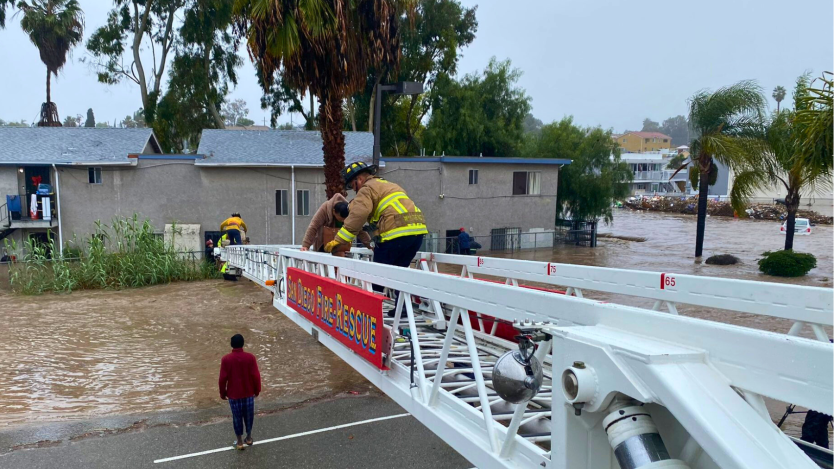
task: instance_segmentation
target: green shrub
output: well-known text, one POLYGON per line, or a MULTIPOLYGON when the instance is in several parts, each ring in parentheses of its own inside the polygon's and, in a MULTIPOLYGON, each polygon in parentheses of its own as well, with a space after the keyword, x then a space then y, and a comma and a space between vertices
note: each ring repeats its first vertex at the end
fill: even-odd
POLYGON ((763 253, 763 258, 758 261, 760 271, 769 275, 784 277, 799 277, 805 275, 812 269, 816 267, 816 259, 812 254, 804 253, 798 253, 791 250, 781 250, 779 251, 767 252, 763 253))
MULTIPOLYGON (((90 237, 80 242, 74 238, 72 248, 68 242, 62 256, 54 239, 50 236, 47 243, 41 243, 32 238, 27 239, 20 253, 16 244, 4 240, 7 251, 16 255, 19 261, 10 267, 10 283, 15 292, 26 294, 40 294, 47 291, 66 292, 82 289, 117 289, 146 286, 168 282, 218 278, 219 274, 216 268, 193 254, 176 252, 173 247, 174 242, 167 243, 157 234, 148 220, 141 222, 135 214, 132 218, 115 217, 109 227, 96 221, 95 231, 90 237)), ((175 237, 178 230, 175 225, 173 231, 175 237)))

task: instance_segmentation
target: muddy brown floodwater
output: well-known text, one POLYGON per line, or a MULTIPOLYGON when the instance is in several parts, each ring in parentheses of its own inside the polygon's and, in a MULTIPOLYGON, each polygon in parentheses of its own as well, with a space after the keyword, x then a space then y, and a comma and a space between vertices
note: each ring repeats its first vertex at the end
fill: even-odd
MULTIPOLYGON (((86 418, 95 416, 218 407, 217 379, 220 357, 229 351, 229 336, 239 332, 246 337, 246 348, 258 357, 264 385, 262 401, 297 400, 348 391, 370 392, 374 386, 272 307, 269 293, 245 279, 237 283, 218 281, 183 283, 124 291, 83 291, 66 295, 18 296, 8 293, 8 273, 0 271, 3 340, 0 344, 0 361, 3 365, 3 378, 0 382, 0 427, 39 421, 86 418)), ((743 262, 734 266, 712 266, 694 262, 695 217, 678 215, 617 210, 614 224, 600 230, 613 236, 646 238, 645 243, 602 237, 597 249, 569 246, 512 253, 482 253, 488 255, 577 264, 832 287, 832 226, 815 226, 812 236, 796 236, 795 250, 815 254, 819 266, 808 275, 797 279, 782 279, 760 275, 755 262, 763 251, 780 249, 785 241, 776 222, 708 218, 705 245, 705 255, 731 253, 743 262)), ((791 324, 784 320, 698 307, 678 306, 683 315, 785 333, 791 324)), ((650 308, 652 300, 585 292, 590 298, 650 308)), ((790 417, 786 431, 797 436, 802 416, 790 417)), ((784 404, 769 400, 768 406, 775 419, 784 411, 784 404)))
POLYGON ((3 340, 0 344, 0 360, 4 369, 0 387, 0 427, 38 421, 84 418, 104 415, 207 408, 220 404, 217 386, 220 358, 230 351, 229 338, 236 333, 242 333, 246 341, 245 349, 257 355, 263 386, 261 400, 294 400, 348 391, 366 392, 374 388, 364 378, 272 307, 270 294, 250 281, 230 282, 220 280, 174 284, 122 291, 84 291, 65 295, 21 296, 1 295, 3 340))

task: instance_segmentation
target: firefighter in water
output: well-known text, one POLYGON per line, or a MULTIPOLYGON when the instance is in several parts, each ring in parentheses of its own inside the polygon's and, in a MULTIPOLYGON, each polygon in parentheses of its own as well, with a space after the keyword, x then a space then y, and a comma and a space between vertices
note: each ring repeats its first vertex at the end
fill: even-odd
POLYGON ((342 172, 345 185, 357 193, 351 202, 349 214, 334 240, 325 245, 325 251, 330 252, 339 245, 352 243, 367 221, 373 230, 375 246, 373 260, 378 263, 403 267, 408 267, 421 246, 424 237, 428 232, 422 212, 408 197, 404 190, 398 185, 375 176, 376 167, 360 162, 348 165, 342 172))
POLYGON ((230 242, 230 245, 243 245, 242 241, 241 232, 247 232, 247 228, 239 213, 235 212, 220 225, 220 231, 224 233, 228 238, 230 242))

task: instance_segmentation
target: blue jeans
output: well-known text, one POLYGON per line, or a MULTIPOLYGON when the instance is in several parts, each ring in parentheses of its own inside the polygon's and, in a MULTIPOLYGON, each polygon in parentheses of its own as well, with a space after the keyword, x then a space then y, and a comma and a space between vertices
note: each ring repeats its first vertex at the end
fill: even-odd
POLYGON ((244 425, 245 423, 246 433, 247 435, 251 435, 254 416, 254 396, 246 398, 238 399, 228 399, 232 413, 234 430, 236 435, 239 436, 243 435, 244 425))

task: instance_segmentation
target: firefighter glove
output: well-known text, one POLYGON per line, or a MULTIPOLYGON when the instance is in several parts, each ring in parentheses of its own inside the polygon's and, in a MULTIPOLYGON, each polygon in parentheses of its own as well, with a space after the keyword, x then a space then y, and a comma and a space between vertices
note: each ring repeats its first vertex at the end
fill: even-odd
POLYGON ((325 252, 330 253, 340 244, 337 240, 333 240, 326 244, 324 248, 325 252))

